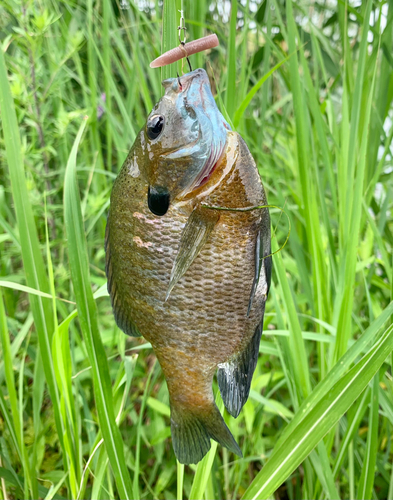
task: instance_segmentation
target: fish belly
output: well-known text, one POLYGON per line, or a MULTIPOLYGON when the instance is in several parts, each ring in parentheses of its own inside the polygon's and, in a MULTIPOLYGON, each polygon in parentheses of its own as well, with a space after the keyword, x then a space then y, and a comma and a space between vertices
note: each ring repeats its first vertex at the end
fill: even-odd
POLYGON ((173 264, 179 245, 181 233, 188 218, 173 206, 164 217, 156 217, 147 209, 146 196, 140 196, 143 201, 135 202, 136 198, 128 199, 127 208, 111 204, 110 224, 111 256, 114 277, 122 303, 122 309, 126 308, 141 334, 151 342, 158 355, 160 350, 173 350, 172 362, 178 350, 180 358, 186 354, 198 364, 202 364, 205 370, 224 362, 237 351, 247 338, 251 338, 260 319, 263 305, 263 293, 257 293, 251 313, 247 318, 247 311, 255 268, 254 258, 256 231, 252 231, 253 219, 247 214, 224 214, 214 229, 208 241, 185 274, 176 285, 167 301, 165 299, 173 264))

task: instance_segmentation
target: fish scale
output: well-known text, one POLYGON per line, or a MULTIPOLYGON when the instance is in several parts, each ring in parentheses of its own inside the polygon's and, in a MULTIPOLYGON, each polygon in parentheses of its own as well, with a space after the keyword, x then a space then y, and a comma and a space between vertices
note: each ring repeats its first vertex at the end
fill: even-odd
MULTIPOLYGON (((259 259, 256 255, 257 240, 263 236, 265 257, 270 254, 270 222, 267 209, 244 212, 220 212, 205 207, 214 206, 238 208, 266 204, 266 198, 255 163, 239 134, 230 131, 224 121, 226 141, 219 162, 209 167, 202 166, 208 173, 203 185, 184 189, 190 179, 181 177, 180 172, 195 171, 195 164, 187 170, 184 163, 193 160, 192 155, 176 159, 164 176, 160 161, 167 161, 167 154, 158 141, 150 143, 142 129, 113 187, 106 239, 108 287, 117 323, 127 333, 133 335, 141 334, 152 344, 167 381, 170 398, 173 447, 181 463, 197 463, 210 448, 210 437, 241 456, 241 451, 225 424, 214 402, 212 380, 217 368, 219 385, 225 404, 232 415, 237 416, 247 398, 257 356, 265 303, 270 279, 266 261, 262 261, 260 278, 253 293, 251 311, 247 314, 259 259), (154 206, 161 212, 163 200, 171 199, 164 215, 154 215, 148 202, 153 181, 161 183, 154 190, 154 206), (167 292, 174 275, 176 277, 167 299, 167 292), (177 179, 173 181, 173 171, 177 171, 177 179), (179 265, 181 273, 173 274, 179 265)), ((172 108, 160 122, 190 121, 182 109, 178 115, 172 108)), ((206 73, 190 72, 190 88, 199 78, 206 87, 206 73)), ((172 87, 179 93, 185 93, 187 79, 180 90, 173 85, 165 94, 171 96, 172 87)), ((202 113, 214 105, 209 101, 204 103, 202 113)), ((159 113, 161 108, 159 103, 152 112, 159 113)), ((169 136, 161 142, 171 145, 169 136)))

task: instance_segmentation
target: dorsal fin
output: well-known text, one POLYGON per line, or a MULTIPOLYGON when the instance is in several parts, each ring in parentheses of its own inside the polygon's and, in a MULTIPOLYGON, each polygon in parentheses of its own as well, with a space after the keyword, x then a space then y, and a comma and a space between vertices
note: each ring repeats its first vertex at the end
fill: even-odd
POLYGON ((167 300, 172 290, 176 284, 186 272, 203 247, 219 219, 219 212, 201 207, 197 207, 191 214, 183 230, 177 254, 173 266, 165 301, 167 300))

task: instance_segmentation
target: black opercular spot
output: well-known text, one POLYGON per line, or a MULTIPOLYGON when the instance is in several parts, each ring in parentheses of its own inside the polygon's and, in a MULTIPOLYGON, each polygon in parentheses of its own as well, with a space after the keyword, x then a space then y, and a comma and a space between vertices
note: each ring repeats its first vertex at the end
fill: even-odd
POLYGON ((163 129, 164 125, 164 116, 160 115, 153 115, 148 119, 146 127, 148 137, 152 140, 156 139, 161 133, 163 129))
POLYGON ((165 215, 168 210, 170 202, 170 196, 168 191, 165 187, 159 186, 149 187, 148 192, 148 206, 151 212, 156 215, 161 216, 165 215))

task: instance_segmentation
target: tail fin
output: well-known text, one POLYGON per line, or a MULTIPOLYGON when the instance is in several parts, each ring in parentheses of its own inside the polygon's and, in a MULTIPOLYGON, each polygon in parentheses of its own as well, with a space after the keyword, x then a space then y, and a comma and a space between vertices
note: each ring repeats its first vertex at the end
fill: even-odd
POLYGON ((198 463, 205 455, 209 450, 211 446, 210 437, 234 453, 242 457, 242 452, 225 423, 214 401, 207 410, 199 408, 197 412, 193 413, 188 409, 184 409, 178 405, 173 405, 171 409, 171 429, 173 446, 175 454, 179 462, 183 464, 198 463))

